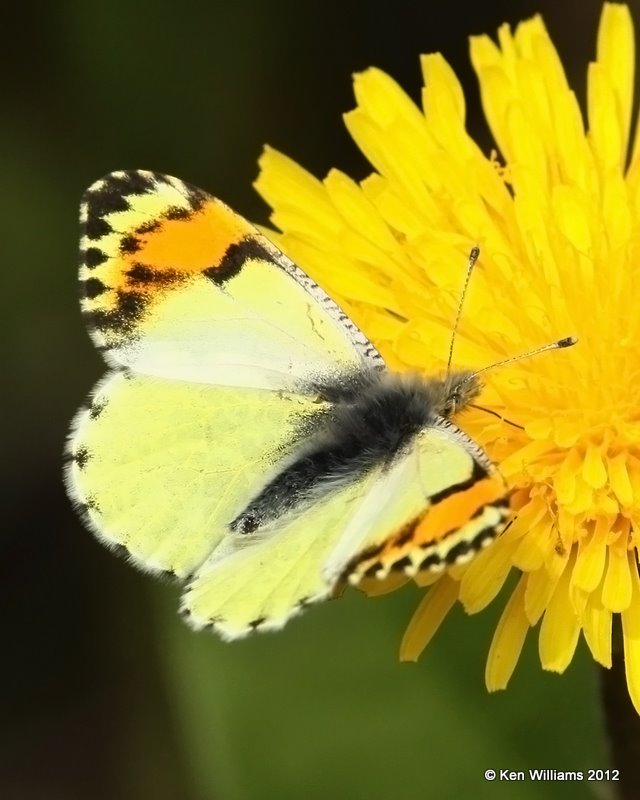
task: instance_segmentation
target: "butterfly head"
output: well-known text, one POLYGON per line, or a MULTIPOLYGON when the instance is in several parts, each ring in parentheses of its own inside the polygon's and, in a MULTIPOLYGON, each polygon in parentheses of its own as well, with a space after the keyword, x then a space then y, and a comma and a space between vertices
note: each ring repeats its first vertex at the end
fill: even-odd
POLYGON ((472 371, 451 371, 436 382, 437 395, 435 405, 436 413, 445 418, 450 418, 462 409, 479 395, 482 389, 482 383, 472 371))

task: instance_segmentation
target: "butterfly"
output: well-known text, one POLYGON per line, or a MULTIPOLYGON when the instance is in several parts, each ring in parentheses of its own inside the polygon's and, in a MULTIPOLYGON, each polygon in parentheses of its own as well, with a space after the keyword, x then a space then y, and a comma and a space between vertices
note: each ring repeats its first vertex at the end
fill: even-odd
POLYGON ((413 576, 467 560, 501 533, 510 518, 508 487, 483 450, 450 420, 481 392, 476 373, 452 370, 440 377, 398 374, 388 370, 379 352, 341 309, 315 282, 250 224, 217 199, 179 179, 148 171, 119 171, 96 182, 86 192, 81 203, 81 307, 91 338, 109 367, 73 420, 66 451, 65 480, 68 493, 88 527, 102 542, 145 571, 175 576, 183 586, 180 609, 196 629, 209 627, 228 640, 259 630, 278 629, 304 607, 330 597, 346 585, 398 573, 413 576))

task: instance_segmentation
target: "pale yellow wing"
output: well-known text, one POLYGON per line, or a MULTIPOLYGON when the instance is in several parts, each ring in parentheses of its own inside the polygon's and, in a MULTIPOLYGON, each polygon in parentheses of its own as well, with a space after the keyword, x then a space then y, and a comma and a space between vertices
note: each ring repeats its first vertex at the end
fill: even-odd
POLYGON ((112 372, 97 388, 89 405, 77 412, 67 449, 66 485, 69 493, 90 527, 107 545, 123 547, 137 565, 152 571, 168 571, 185 578, 197 569, 227 533, 229 524, 280 467, 300 439, 319 423, 328 406, 311 398, 280 392, 186 383, 130 373, 112 372))
POLYGON ((257 630, 272 630, 280 628, 293 616, 309 605, 329 597, 336 587, 336 581, 328 582, 323 574, 323 566, 329 553, 348 529, 370 526, 376 497, 385 496, 379 469, 355 478, 348 484, 338 485, 297 512, 286 516, 256 537, 250 534, 225 540, 221 546, 200 569, 183 596, 182 609, 189 622, 196 628, 210 627, 227 639, 239 638, 257 630))
POLYGON ((356 475, 327 487, 297 512, 283 518, 262 533, 258 539, 251 536, 226 539, 201 568, 183 598, 183 611, 195 628, 210 626, 225 638, 234 639, 256 630, 270 630, 282 627, 289 618, 310 604, 326 598, 342 583, 341 575, 360 548, 381 533, 391 534, 400 523, 406 521, 413 510, 405 507, 407 495, 421 495, 415 453, 411 450, 388 467, 381 465, 364 474, 356 475))

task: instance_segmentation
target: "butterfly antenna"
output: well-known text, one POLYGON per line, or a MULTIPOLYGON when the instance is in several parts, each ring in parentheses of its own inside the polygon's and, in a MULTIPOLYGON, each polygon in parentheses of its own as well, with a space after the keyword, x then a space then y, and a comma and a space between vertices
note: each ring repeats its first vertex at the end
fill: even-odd
POLYGON ((465 278, 452 330, 448 356, 446 374, 449 375, 453 356, 454 345, 462 310, 468 287, 471 274, 480 254, 480 247, 474 246, 470 252, 465 278))
POLYGON ((478 370, 465 378, 461 385, 470 381, 474 380, 480 375, 490 370, 529 358, 548 351, 566 348, 575 345, 578 341, 577 337, 569 336, 516 356, 510 357, 494 363, 478 370))
POLYGON ((466 407, 476 409, 492 415, 507 424, 511 425, 511 426, 520 430, 525 430, 524 426, 518 424, 513 422, 500 414, 492 410, 482 406, 472 403, 468 403, 466 407))

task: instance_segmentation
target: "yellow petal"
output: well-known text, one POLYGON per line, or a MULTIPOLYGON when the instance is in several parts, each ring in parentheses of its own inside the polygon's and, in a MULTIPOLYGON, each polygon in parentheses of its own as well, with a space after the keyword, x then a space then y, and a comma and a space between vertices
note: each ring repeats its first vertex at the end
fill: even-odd
POLYGON ((486 686, 489 691, 495 691, 506 687, 518 661, 529 627, 529 623, 524 610, 524 596, 526 580, 526 576, 522 576, 516 588, 508 601, 502 614, 493 637, 488 656, 485 673, 486 686))
POLYGON ((389 315, 383 310, 372 308, 368 308, 362 315, 358 325, 362 330, 366 330, 370 338, 377 344, 384 341, 392 342, 398 335, 403 323, 397 317, 389 315))
POLYGON ((363 578, 358 584, 357 588, 370 597, 375 597, 387 594, 395 591, 407 583, 410 579, 405 575, 401 573, 390 573, 385 579, 369 578, 363 578))
POLYGON ((394 128, 393 135, 378 126, 364 112, 360 107, 344 115, 345 125, 355 142, 378 172, 396 183, 407 196, 408 204, 419 210, 422 221, 421 228, 437 224, 444 227, 445 223, 445 215, 436 200, 427 190, 425 183, 425 171, 429 171, 426 158, 429 149, 426 132, 420 137, 407 125, 401 122, 394 128))
POLYGON ((333 169, 329 173, 324 183, 329 198, 335 207, 350 227, 385 252, 397 253, 398 248, 397 243, 391 232, 375 207, 362 191, 358 184, 339 170, 333 169))
POLYGON ((522 538, 517 548, 512 557, 512 561, 514 566, 526 572, 532 572, 538 570, 542 567, 555 538, 551 521, 545 520, 543 523, 530 530, 528 535, 522 538))
POLYGON ((597 60, 607 75, 615 94, 621 153, 626 154, 630 130, 630 124, 633 101, 635 55, 635 44, 633 24, 629 8, 625 5, 616 3, 605 3, 602 11, 597 42, 597 60))
POLYGON ((447 94, 448 98, 447 106, 451 109, 451 113, 461 122, 464 123, 465 115, 465 99, 462 87, 454 71, 440 53, 435 53, 421 56, 420 60, 425 87, 430 90, 432 86, 437 88, 439 92, 447 94))
POLYGON ((626 542, 612 544, 608 549, 608 561, 602 591, 602 602, 603 606, 613 612, 621 612, 630 607, 632 600, 632 581, 626 542))
POLYGON ((382 284, 371 277, 370 270, 353 270, 353 263, 338 250, 332 252, 294 234, 290 234, 281 242, 279 237, 271 237, 276 244, 281 244, 287 255, 297 263, 304 263, 306 272, 317 281, 337 300, 347 299, 351 301, 358 301, 378 303, 385 308, 399 311, 397 296, 382 284))
POLYGON ((626 676, 629 695, 638 714, 640 714, 640 578, 638 574, 637 552, 633 551, 629 555, 629 564, 633 588, 632 601, 628 609, 622 612, 622 626, 626 676))
POLYGON ((601 64, 591 63, 588 70, 588 86, 587 99, 590 141, 593 152, 599 165, 605 170, 617 168, 622 168, 626 153, 623 149, 624 132, 622 131, 615 92, 609 77, 601 64))
POLYGON ((578 100, 573 92, 568 92, 556 98, 554 111, 555 123, 555 130, 558 152, 558 166, 566 183, 575 185, 586 196, 592 195, 599 185, 592 152, 586 143, 584 124, 578 100))
POLYGON ((427 570, 418 573, 413 579, 417 586, 424 588, 431 586, 442 578, 442 573, 427 570))
POLYGON ((568 84, 560 58, 540 15, 536 15, 531 19, 519 24, 516 31, 516 40, 523 56, 528 60, 534 63, 544 77, 544 83, 550 96, 554 98, 559 94, 568 90, 568 84))
POLYGON ((524 609, 528 620, 531 626, 535 625, 538 621, 547 607, 557 584, 557 578, 552 578, 544 567, 527 575, 524 600, 524 609))
POLYGON ((628 194, 628 188, 622 175, 613 173, 606 182, 604 189, 602 216, 607 238, 612 251, 626 247, 634 232, 633 226, 634 220, 628 194))
POLYGON ((416 105, 398 83, 382 70, 375 68, 370 68, 354 76, 354 93, 358 107, 378 125, 384 128, 399 119, 403 119, 418 129, 425 127, 425 121, 416 105))
POLYGON ((610 611, 602 606, 601 602, 592 596, 587 601, 581 620, 585 639, 595 660, 605 667, 610 668, 612 663, 612 615, 610 611))
POLYGON ((571 503, 574 499, 576 494, 576 474, 580 468, 582 463, 582 459, 576 448, 572 448, 563 460, 554 477, 554 487, 559 502, 563 504, 571 503))
POLYGON ((633 492, 627 468, 627 463, 626 452, 621 453, 608 459, 608 471, 611 487, 621 504, 625 506, 630 506, 633 501, 633 492))
POLYGON ((584 537, 580 540, 575 564, 571 578, 572 585, 586 592, 593 592, 600 582, 604 570, 607 548, 603 537, 595 533, 589 537, 584 537))
POLYGON ((531 127, 534 127, 543 134, 543 140, 548 148, 551 143, 552 128, 551 123, 551 109, 549 103, 548 93, 549 87, 545 83, 543 74, 540 69, 540 65, 528 58, 520 58, 516 64, 518 90, 521 97, 527 97, 527 113, 531 127))
POLYGON ((572 536, 575 532, 575 519, 568 515, 561 507, 557 522, 557 531, 556 542, 553 550, 549 551, 548 557, 545 562, 545 568, 549 574, 554 580, 558 580, 565 571, 567 563, 572 554, 571 550, 572 536))
POLYGON ((547 454, 549 450, 549 445, 548 441, 538 441, 534 440, 524 446, 517 449, 512 456, 502 460, 500 467, 502 472, 506 476, 520 472, 524 466, 526 468, 528 462, 533 461, 547 454))
POLYGON ((587 484, 594 488, 600 488, 606 484, 607 480, 607 473, 602 455, 601 448, 591 443, 588 443, 583 463, 582 474, 587 484))
POLYGON ((553 188, 552 202, 554 215, 560 230, 577 251, 586 254, 590 253, 592 249, 592 234, 590 226, 590 210, 583 197, 573 188, 566 186, 557 186, 553 188))
POLYGON ((511 569, 511 559, 516 543, 508 540, 505 535, 489 548, 481 552, 470 564, 460 583, 460 600, 469 614, 474 614, 486 607, 495 597, 502 587, 511 569))
POLYGON ((544 192, 541 196, 545 196, 550 192, 547 158, 544 142, 539 128, 532 126, 523 101, 518 100, 511 103, 506 115, 507 129, 509 138, 510 164, 512 170, 513 182, 517 191, 533 192, 534 197, 539 196, 537 192, 544 192))
POLYGON ((581 437, 583 433, 580 426, 576 424, 574 420, 561 418, 554 421, 554 440, 557 445, 562 448, 569 448, 576 444, 581 437))
POLYGON ((422 600, 411 619, 403 637, 400 648, 400 661, 416 661, 436 632, 457 599, 459 585, 445 574, 429 591, 422 600))
POLYGON ((569 596, 571 572, 571 562, 569 562, 559 580, 543 618, 539 638, 539 652, 541 663, 544 669, 557 672, 563 672, 572 660, 580 632, 580 625, 569 596))
POLYGON ((313 231, 324 230, 330 233, 340 229, 340 220, 328 198, 322 183, 291 159, 271 147, 266 146, 259 160, 260 173, 254 184, 258 192, 272 207, 284 205, 296 209, 305 209, 306 218, 313 221, 313 231))
POLYGON ((363 191, 389 226, 400 233, 410 241, 423 232, 424 224, 422 216, 413 208, 412 204, 406 202, 399 194, 396 187, 392 186, 388 180, 375 173, 364 180, 361 185, 363 191))
POLYGON ((425 84, 422 94, 423 108, 429 130, 433 138, 443 147, 443 156, 451 154, 459 164, 463 164, 469 157, 479 153, 476 145, 466 132, 465 125, 465 103, 462 88, 453 71, 440 53, 421 57, 421 63, 425 84))
POLYGON ((506 117, 506 110, 512 100, 512 87, 502 70, 495 67, 481 66, 476 65, 477 52, 484 49, 484 45, 488 37, 471 37, 471 47, 472 59, 480 83, 481 97, 483 109, 492 134, 497 143, 506 162, 512 162, 511 143, 511 133, 507 130, 506 117))

